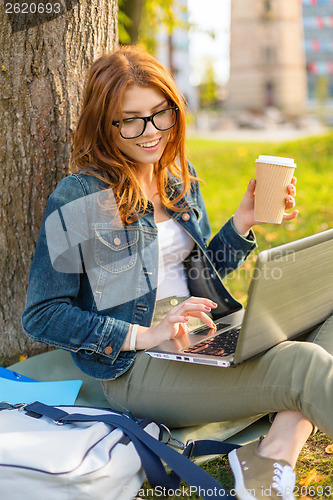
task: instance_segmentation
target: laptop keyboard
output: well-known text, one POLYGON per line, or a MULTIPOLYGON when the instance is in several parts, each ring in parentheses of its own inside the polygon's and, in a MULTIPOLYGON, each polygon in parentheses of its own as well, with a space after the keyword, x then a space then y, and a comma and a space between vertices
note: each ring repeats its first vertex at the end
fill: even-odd
POLYGON ((222 356, 226 356, 233 353, 235 350, 240 330, 240 326, 227 331, 206 340, 201 341, 197 344, 185 349, 183 352, 185 353, 205 355, 222 356))

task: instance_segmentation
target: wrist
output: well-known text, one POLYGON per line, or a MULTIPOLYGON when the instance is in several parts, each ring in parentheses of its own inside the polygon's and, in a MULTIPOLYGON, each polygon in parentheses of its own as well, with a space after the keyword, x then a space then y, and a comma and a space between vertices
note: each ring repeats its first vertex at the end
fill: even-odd
POLYGON ((146 342, 147 344, 145 333, 149 330, 147 327, 143 327, 139 325, 133 324, 135 325, 130 325, 127 335, 121 349, 123 351, 130 351, 146 349, 147 347, 146 342), (135 330, 133 331, 134 326, 135 330))
POLYGON ((240 235, 244 237, 247 236, 250 231, 252 226, 245 223, 240 219, 238 217, 236 212, 232 219, 232 224, 235 231, 240 235))
POLYGON ((153 336, 153 331, 152 333, 153 328, 149 328, 140 326, 138 326, 136 338, 136 350, 144 350, 153 346, 152 340, 153 336))

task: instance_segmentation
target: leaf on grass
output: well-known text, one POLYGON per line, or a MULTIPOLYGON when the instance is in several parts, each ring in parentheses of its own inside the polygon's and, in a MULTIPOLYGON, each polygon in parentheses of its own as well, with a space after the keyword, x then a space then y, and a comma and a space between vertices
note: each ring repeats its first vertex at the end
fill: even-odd
POLYGON ((303 486, 309 486, 311 482, 313 482, 315 479, 317 475, 317 473, 316 469, 312 469, 305 478, 301 479, 299 482, 300 485, 303 486))
POLYGON ((267 242, 272 242, 276 240, 278 236, 278 233, 274 232, 270 233, 266 233, 264 237, 267 242))
POLYGON ((298 500, 313 500, 313 498, 308 496, 303 496, 298 500))
POLYGON ((237 290, 234 292, 234 296, 238 299, 237 300, 241 302, 245 302, 247 298, 247 294, 245 294, 241 291, 237 290))
POLYGON ((317 474, 317 473, 316 469, 312 469, 305 478, 301 479, 299 482, 300 485, 306 487, 310 485, 310 483, 314 482, 316 483, 320 482, 325 479, 326 479, 325 476, 324 476, 317 474))
POLYGON ((325 452, 329 454, 333 454, 333 444, 328 445, 325 449, 325 452))
POLYGON ((251 262, 247 260, 248 261, 245 261, 243 265, 244 267, 247 271, 251 271, 253 266, 251 262))
POLYGON ((304 455, 305 456, 299 458, 298 460, 301 462, 303 462, 310 461, 312 458, 313 457, 309 454, 308 454, 304 455))

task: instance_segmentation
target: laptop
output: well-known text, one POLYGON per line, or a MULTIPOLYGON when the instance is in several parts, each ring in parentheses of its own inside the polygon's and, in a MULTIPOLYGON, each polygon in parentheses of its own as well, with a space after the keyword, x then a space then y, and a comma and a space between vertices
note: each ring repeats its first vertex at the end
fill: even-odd
POLYGON ((216 329, 211 329, 205 325, 179 337, 162 343, 145 351, 149 355, 156 358, 224 367, 236 366, 261 354, 281 342, 298 338, 310 331, 329 317, 333 310, 333 228, 323 232, 273 248, 263 251, 258 255, 249 290, 247 308, 223 316, 215 321, 216 329))

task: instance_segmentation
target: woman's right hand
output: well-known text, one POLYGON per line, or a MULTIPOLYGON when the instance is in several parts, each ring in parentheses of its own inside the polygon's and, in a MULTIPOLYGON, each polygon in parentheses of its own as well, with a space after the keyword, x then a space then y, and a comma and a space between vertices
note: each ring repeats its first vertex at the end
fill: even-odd
POLYGON ((148 328, 139 327, 136 343, 136 348, 137 350, 150 348, 161 343, 161 342, 175 338, 189 332, 189 330, 186 323, 189 321, 189 316, 198 318, 204 322, 209 328, 216 328, 213 320, 206 314, 217 307, 217 304, 209 299, 198 297, 190 297, 180 304, 172 308, 161 322, 152 327, 148 328))

